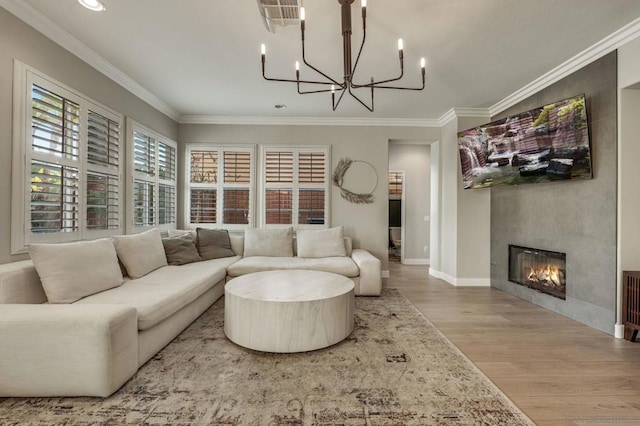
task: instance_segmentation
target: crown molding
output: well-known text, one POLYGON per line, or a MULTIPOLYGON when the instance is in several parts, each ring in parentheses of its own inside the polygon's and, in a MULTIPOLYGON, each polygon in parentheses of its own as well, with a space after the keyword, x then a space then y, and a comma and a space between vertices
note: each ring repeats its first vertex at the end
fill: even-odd
POLYGON ((455 118, 468 117, 485 118, 489 119, 491 115, 489 109, 485 108, 452 108, 446 112, 437 120, 440 127, 444 126, 455 118))
POLYGON ((180 113, 174 108, 143 87, 123 72, 110 63, 86 45, 24 1, 16 0, 0 0, 0 6, 8 11, 26 23, 106 76, 133 94, 175 121, 180 118, 180 113))
POLYGON ((532 82, 506 97, 489 108, 490 115, 494 116, 508 108, 522 101, 594 61, 613 51, 640 36, 640 18, 638 18, 586 49, 571 58, 540 77, 532 82))
POLYGON ((208 124, 231 125, 288 125, 311 126, 366 126, 413 127, 440 127, 439 120, 431 119, 411 119, 389 118, 369 118, 365 117, 359 118, 331 117, 288 117, 266 116, 218 116, 196 115, 182 115, 178 121, 181 124, 208 124))

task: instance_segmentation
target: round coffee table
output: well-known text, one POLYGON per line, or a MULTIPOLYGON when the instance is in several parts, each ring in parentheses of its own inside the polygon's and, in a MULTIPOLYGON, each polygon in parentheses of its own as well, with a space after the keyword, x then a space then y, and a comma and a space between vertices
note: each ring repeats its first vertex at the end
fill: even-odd
POLYGON ((348 278, 328 272, 297 270, 280 270, 254 273, 234 278, 225 285, 225 315, 224 330, 227 337, 236 344, 257 351, 286 353, 310 351, 330 346, 343 340, 352 332, 354 324, 354 283, 348 278))

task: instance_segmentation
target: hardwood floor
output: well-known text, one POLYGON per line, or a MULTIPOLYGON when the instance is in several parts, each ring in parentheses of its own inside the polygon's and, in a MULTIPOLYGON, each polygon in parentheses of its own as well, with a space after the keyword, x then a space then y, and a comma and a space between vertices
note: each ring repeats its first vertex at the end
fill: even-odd
POLYGON ((429 277, 426 266, 409 266, 390 262, 390 277, 383 285, 399 289, 421 312, 522 410, 537 424, 542 426, 593 425, 640 425, 640 342, 632 343, 611 336, 493 288, 455 287, 441 280, 429 277))

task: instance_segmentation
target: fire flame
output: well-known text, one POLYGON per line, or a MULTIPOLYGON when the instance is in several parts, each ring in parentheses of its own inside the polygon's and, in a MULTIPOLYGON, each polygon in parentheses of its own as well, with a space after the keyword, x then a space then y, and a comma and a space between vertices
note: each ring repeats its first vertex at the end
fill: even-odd
POLYGON ((557 286, 561 286, 561 278, 563 274, 557 266, 548 264, 541 268, 530 268, 530 272, 527 278, 531 281, 545 283, 551 283, 557 286))

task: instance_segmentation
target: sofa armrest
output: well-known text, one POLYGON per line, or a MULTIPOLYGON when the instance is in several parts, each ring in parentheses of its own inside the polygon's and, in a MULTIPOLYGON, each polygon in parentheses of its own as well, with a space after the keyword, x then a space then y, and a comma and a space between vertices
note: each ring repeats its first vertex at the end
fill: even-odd
POLYGON ((351 256, 354 261, 360 270, 360 296, 380 296, 382 287, 381 270, 381 264, 380 260, 364 249, 353 249, 351 256))
POLYGON ((135 308, 121 305, 51 305, 1 304, 0 312, 0 397, 94 396, 105 397, 113 393, 138 370, 138 338, 137 315, 135 308))

